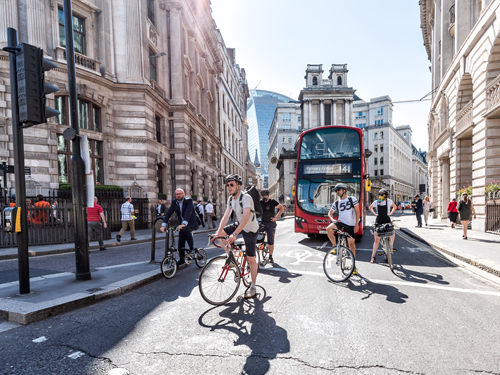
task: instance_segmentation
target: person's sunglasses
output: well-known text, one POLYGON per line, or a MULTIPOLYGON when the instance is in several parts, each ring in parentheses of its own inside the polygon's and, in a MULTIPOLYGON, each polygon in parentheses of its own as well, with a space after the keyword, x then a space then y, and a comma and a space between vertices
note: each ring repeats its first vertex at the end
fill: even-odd
POLYGON ((236 186, 236 184, 234 183, 228 183, 227 186, 230 187, 236 186))

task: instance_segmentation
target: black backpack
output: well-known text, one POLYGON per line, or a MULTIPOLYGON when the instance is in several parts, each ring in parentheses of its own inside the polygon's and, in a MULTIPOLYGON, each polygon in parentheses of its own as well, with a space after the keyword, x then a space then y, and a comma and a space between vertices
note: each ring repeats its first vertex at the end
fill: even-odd
MULTIPOLYGON (((242 200, 243 194, 248 194, 252 199, 254 203, 254 208, 251 212, 255 214, 256 218, 261 218, 263 213, 262 208, 260 202, 260 194, 256 187, 252 185, 246 188, 247 189, 240 193, 239 199, 239 203, 243 214, 243 207, 242 200)), ((230 200, 230 204, 232 204, 232 201, 233 197, 231 195, 230 200)))

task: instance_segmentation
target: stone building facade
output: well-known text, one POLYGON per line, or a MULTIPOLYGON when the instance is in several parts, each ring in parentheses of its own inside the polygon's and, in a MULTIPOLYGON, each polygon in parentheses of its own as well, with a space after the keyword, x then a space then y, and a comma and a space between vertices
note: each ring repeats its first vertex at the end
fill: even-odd
MULTIPOLYGON (((277 165, 278 161, 281 157, 283 150, 294 150, 296 142, 301 132, 301 107, 299 102, 291 102, 287 103, 278 103, 276 109, 274 118, 269 131, 268 169, 268 188, 272 197, 277 200, 281 198, 280 203, 284 203, 285 197, 290 197, 292 190, 292 186, 295 182, 295 175, 292 181, 282 185, 284 189, 280 189, 280 174, 277 165)), ((295 173, 295 169, 291 168, 292 173, 295 173)))
POLYGON ((486 226, 486 204, 485 187, 500 175, 500 58, 500 17, 500 0, 421 0, 420 4, 421 26, 425 47, 431 64, 433 93, 428 122, 429 140, 429 152, 427 156, 430 179, 430 193, 433 197, 436 215, 446 221, 448 203, 462 186, 473 186, 472 198, 478 218, 472 222, 472 228, 484 231, 486 226))
MULTIPOLYGON (((170 200, 176 187, 184 188, 186 193, 221 200, 223 188, 220 176, 224 156, 236 154, 236 149, 226 152, 228 142, 221 130, 222 105, 220 98, 228 83, 235 97, 232 109, 237 113, 233 118, 241 132, 245 132, 246 100, 246 80, 243 72, 234 62, 234 50, 227 49, 211 15, 210 1, 126 0, 73 0, 73 21, 81 134, 88 135, 96 183, 126 187, 136 183, 149 198, 154 199, 162 192, 170 200), (220 141, 226 140, 226 148, 220 141)), ((44 192, 58 188, 59 183, 70 182, 69 163, 71 150, 61 135, 68 125, 68 95, 62 0, 3 0, 0 4, 0 47, 6 44, 6 27, 18 29, 19 40, 43 48, 45 57, 55 62, 59 68, 46 73, 50 83, 59 87, 60 91, 49 97, 49 106, 60 110, 61 115, 47 123, 24 130, 26 166, 31 167, 32 175, 44 192)), ((8 54, 2 51, 0 57, 0 157, 13 164, 8 54)), ((244 162, 237 162, 233 168, 244 169, 244 162)), ((246 137, 241 137, 241 148, 246 149, 246 137)))

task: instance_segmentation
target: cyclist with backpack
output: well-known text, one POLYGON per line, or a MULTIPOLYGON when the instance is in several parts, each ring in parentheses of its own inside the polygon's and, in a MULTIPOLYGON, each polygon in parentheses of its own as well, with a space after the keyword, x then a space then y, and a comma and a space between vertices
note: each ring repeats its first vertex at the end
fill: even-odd
POLYGON ((273 257, 274 245, 274 241, 276 229, 277 225, 276 222, 283 212, 284 206, 275 200, 269 198, 269 190, 262 190, 261 193, 262 199, 260 203, 263 212, 262 219, 262 225, 264 229, 267 233, 267 240, 269 251, 269 259, 270 263, 274 263, 273 257), (275 215, 276 211, 276 207, 279 212, 275 215))
MULTIPOLYGON (((253 298, 256 294, 256 281, 258 270, 258 265, 255 257, 256 253, 256 245, 259 226, 253 197, 248 194, 241 191, 242 177, 236 174, 230 174, 225 179, 230 196, 228 200, 226 210, 215 235, 213 236, 218 237, 230 236, 227 241, 231 245, 241 233, 245 243, 247 258, 250 265, 251 279, 251 285, 245 293, 245 298, 253 298), (230 225, 226 225, 232 212, 236 214, 238 222, 230 225)), ((225 248, 224 244, 221 242, 222 246, 225 248)))
MULTIPOLYGON (((329 217, 332 222, 326 229, 329 238, 334 248, 337 246, 335 237, 334 230, 342 229, 349 234, 348 241, 349 247, 356 259, 355 234, 357 232, 360 218, 360 209, 358 200, 352 196, 347 196, 347 186, 342 183, 338 183, 334 189, 340 199, 334 202, 328 214, 329 217), (336 210, 338 213, 338 217, 337 221, 334 220, 333 215, 336 210)), ((357 270, 355 267, 353 274, 357 275, 357 270)))
MULTIPOLYGON (((375 224, 379 225, 387 223, 392 223, 390 218, 396 210, 397 208, 396 204, 390 199, 388 199, 389 193, 387 189, 381 189, 379 192, 379 200, 375 201, 369 206, 369 210, 376 216, 375 224), (374 210, 374 207, 377 211, 377 214, 374 210)), ((376 255, 378 248, 380 240, 376 230, 374 230, 374 242, 372 256, 370 263, 375 263, 376 255)), ((391 237, 391 245, 393 246, 395 238, 395 231, 391 237)))

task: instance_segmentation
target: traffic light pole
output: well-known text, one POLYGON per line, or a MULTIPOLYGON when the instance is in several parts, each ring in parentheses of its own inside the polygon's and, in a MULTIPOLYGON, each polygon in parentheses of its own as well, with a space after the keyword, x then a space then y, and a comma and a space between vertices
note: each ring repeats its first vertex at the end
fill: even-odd
POLYGON ((29 269, 28 246, 28 233, 27 228, 26 205, 25 177, 24 168, 25 164, 24 155, 24 151, 23 128, 20 126, 19 119, 18 90, 16 58, 15 49, 18 43, 16 30, 12 28, 7 28, 7 47, 10 48, 9 53, 10 80, 11 90, 11 106, 13 135, 14 157, 15 189, 17 206, 21 208, 21 232, 17 232, 19 284, 20 294, 25 294, 30 293, 29 269))
POLYGON ((76 280, 87 280, 91 279, 89 259, 88 234, 86 211, 85 178, 85 166, 81 154, 77 100, 76 76, 73 31, 72 8, 71 0, 64 0, 63 7, 65 26, 66 50, 67 71, 68 75, 69 107, 71 126, 76 132, 76 137, 73 138, 72 143, 71 172, 72 184, 73 214, 75 225, 75 249, 76 271, 76 280))

